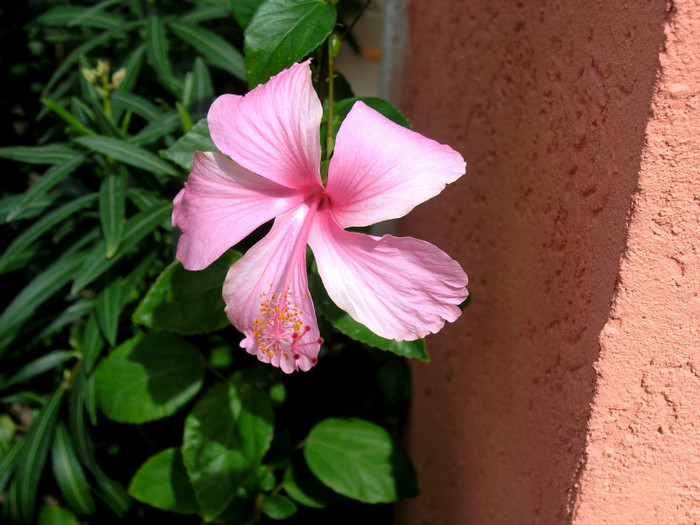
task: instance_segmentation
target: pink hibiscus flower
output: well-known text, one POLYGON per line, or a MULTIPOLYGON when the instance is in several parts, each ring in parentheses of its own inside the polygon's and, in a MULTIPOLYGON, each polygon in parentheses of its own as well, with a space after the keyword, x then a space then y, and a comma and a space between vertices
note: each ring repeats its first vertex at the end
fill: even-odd
POLYGON ((324 286, 332 300, 353 318, 383 338, 411 341, 435 332, 461 315, 458 305, 467 298, 467 277, 459 264, 432 244, 417 239, 387 235, 376 237, 344 230, 349 227, 360 227, 403 216, 420 203, 432 197, 464 173, 466 164, 458 152, 396 124, 361 102, 355 103, 338 132, 325 187, 320 174, 320 126, 323 110, 312 85, 309 61, 291 67, 243 96, 223 95, 214 101, 207 116, 211 137, 221 153, 196 152, 190 177, 174 201, 172 223, 182 231, 176 254, 187 270, 202 270, 259 226, 274 218, 271 231, 230 268, 222 289, 229 321, 246 336, 241 345, 249 352, 287 372, 310 369, 316 362, 321 342, 313 304, 308 289, 306 262, 307 242, 313 251, 324 286))

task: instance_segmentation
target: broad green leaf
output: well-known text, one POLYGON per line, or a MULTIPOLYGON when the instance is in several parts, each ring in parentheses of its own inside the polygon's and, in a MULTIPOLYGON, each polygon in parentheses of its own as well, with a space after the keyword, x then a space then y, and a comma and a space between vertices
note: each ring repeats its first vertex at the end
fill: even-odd
POLYGON ((33 421, 26 438, 26 442, 17 460, 16 469, 17 493, 20 514, 25 522, 31 523, 36 510, 37 491, 52 440, 60 406, 66 390, 64 386, 60 386, 47 402, 33 421))
POLYGON ((67 509, 50 505, 42 505, 38 512, 37 525, 79 525, 81 523, 75 515, 67 509))
POLYGON ((141 423, 159 419, 172 415, 198 392, 202 385, 204 373, 204 364, 198 349, 185 340, 171 334, 150 331, 143 335, 139 335, 118 346, 98 367, 95 372, 98 404, 103 413, 112 420, 124 423, 141 423))
POLYGON ((99 213, 106 246, 106 257, 110 258, 115 254, 119 247, 124 228, 124 224, 126 193, 126 176, 114 174, 106 176, 103 180, 101 185, 99 201, 99 213))
POLYGON ((211 138, 208 126, 206 119, 201 119, 190 129, 188 133, 182 136, 163 152, 163 156, 182 167, 188 170, 192 170, 194 151, 218 151, 211 138))
POLYGON ((382 428, 368 421, 357 419, 340 419, 332 418, 325 420, 313 427, 305 443, 304 456, 313 474, 325 484, 333 490, 350 498, 367 503, 387 503, 417 495, 417 482, 414 468, 408 456, 400 445, 382 428))
POLYGON ((334 104, 334 134, 336 134, 340 125, 352 108, 356 102, 361 101, 397 124, 411 130, 413 128, 407 118, 393 105, 384 99, 377 97, 354 97, 339 101, 334 104))
POLYGON ((97 199, 97 194, 92 194, 71 201, 45 215, 21 233, 7 248, 0 258, 0 273, 3 273, 24 250, 31 245, 42 235, 78 211, 94 203, 97 199))
POLYGON ((159 202, 153 207, 140 212, 127 221, 122 239, 121 250, 109 260, 105 255, 106 245, 103 241, 98 243, 87 256, 85 262, 80 268, 70 293, 76 293, 100 276, 131 250, 145 237, 149 234, 171 215, 172 203, 159 202))
POLYGON ((68 161, 80 156, 80 153, 66 145, 60 144, 52 144, 44 146, 14 146, 0 147, 0 157, 30 164, 57 164, 68 161))
POLYGON ((225 40, 212 31, 190 24, 175 20, 170 20, 169 25, 170 29, 179 37, 194 47, 197 51, 201 53, 208 62, 230 73, 239 79, 245 81, 246 79, 246 73, 245 62, 242 54, 235 48, 225 40))
POLYGON ((24 382, 31 378, 35 377, 60 366, 66 361, 74 359, 80 355, 78 352, 72 351, 55 350, 40 357, 23 366, 15 372, 10 374, 0 376, 0 391, 5 390, 16 384, 24 382))
POLYGON ((388 351, 404 357, 413 358, 423 361, 429 361, 424 339, 409 341, 396 341, 383 338, 375 334, 365 326, 355 320, 348 314, 337 306, 329 297, 317 272, 313 270, 309 275, 309 288, 312 295, 317 312, 327 319, 337 330, 353 339, 382 350, 388 351))
POLYGON ((79 514, 92 514, 95 510, 95 503, 91 493, 90 487, 82 467, 77 457, 67 429, 63 423, 59 422, 53 442, 51 453, 53 473, 62 494, 73 511, 79 514))
POLYGON ((274 520, 283 520, 288 518, 297 512, 297 508, 294 502, 284 496, 277 494, 271 494, 267 495, 263 495, 261 510, 268 517, 274 520))
POLYGON ((59 104, 47 98, 42 99, 43 104, 50 109, 66 122, 73 131, 82 135, 95 135, 94 131, 86 126, 77 118, 71 113, 59 104))
POLYGON ((224 311, 225 305, 221 295, 221 291, 225 277, 231 265, 242 256, 239 252, 225 254, 214 263, 202 271, 188 271, 183 268, 180 262, 176 261, 170 264, 161 274, 146 295, 134 313, 132 319, 136 322, 155 329, 189 335, 215 331, 226 327, 230 324, 224 311))
POLYGON ((244 30, 249 24, 253 16, 264 0, 231 0, 231 6, 235 19, 244 30))
POLYGON ((341 500, 342 496, 330 489, 315 477, 304 462, 292 463, 285 471, 283 479, 283 485, 285 493, 295 501, 305 506, 313 508, 324 508, 341 500))
POLYGON ((267 0, 259 7, 245 31, 244 44, 247 74, 250 88, 265 82, 272 76, 302 59, 318 47, 332 31, 336 22, 336 8, 332 3, 321 0, 267 0))
POLYGON ((138 470, 132 479, 128 489, 131 496, 144 503, 163 510, 184 514, 190 514, 199 512, 199 506, 197 502, 183 463, 181 451, 176 448, 168 448, 150 457, 138 470))
POLYGON ((237 490, 256 469, 270 445, 273 435, 273 410, 269 399, 263 390, 251 384, 239 383, 215 384, 197 404, 185 420, 184 437, 182 448, 184 463, 201 509, 201 516, 208 521, 220 514, 232 500, 237 490))
POLYGON ((168 54, 168 43, 165 24, 161 18, 156 16, 150 16, 147 22, 146 29, 146 49, 148 58, 163 85, 180 99, 183 86, 182 81, 174 75, 171 63, 168 54))
POLYGON ((126 164, 148 171, 157 175, 176 175, 177 171, 171 165, 152 153, 127 142, 110 137, 102 136, 83 136, 75 139, 75 141, 87 148, 98 153, 106 155, 126 164))

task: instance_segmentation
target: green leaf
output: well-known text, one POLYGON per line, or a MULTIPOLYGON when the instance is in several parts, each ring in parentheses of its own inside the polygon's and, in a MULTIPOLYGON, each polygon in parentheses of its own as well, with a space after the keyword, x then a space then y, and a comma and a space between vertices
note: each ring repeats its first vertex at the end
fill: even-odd
POLYGON ((218 151, 211 138, 208 126, 206 119, 201 119, 190 129, 188 133, 182 136, 163 152, 163 156, 182 167, 188 170, 192 170, 194 151, 218 151))
POLYGON ((98 367, 95 372, 98 404, 103 413, 112 420, 124 423, 141 423, 159 419, 172 415, 192 398, 201 389, 204 373, 204 364, 197 348, 183 339, 171 334, 151 331, 130 339, 115 349, 98 367))
POLYGON ((179 17, 180 20, 187 23, 194 24, 205 21, 226 19, 231 16, 231 9, 223 7, 220 5, 199 5, 190 11, 179 17))
POLYGON ((231 0, 231 6, 235 19, 244 30, 249 24, 253 16, 259 7, 265 0, 231 0))
POLYGON ((0 147, 0 157, 30 164, 57 164, 68 161, 80 156, 80 153, 66 145, 60 144, 52 144, 44 146, 16 146, 0 147))
POLYGON ((95 503, 90 490, 90 486, 80 463, 77 457, 67 429, 63 423, 59 422, 56 431, 51 452, 53 473, 62 494, 73 511, 79 514, 91 514, 95 512, 95 503))
POLYGON ((1 456, 0 457, 0 493, 5 492, 5 488, 13 473, 16 468, 17 458, 20 457, 20 453, 27 440, 22 439, 17 440, 19 441, 14 442, 10 449, 1 456))
POLYGON ((76 25, 98 29, 116 29, 120 27, 124 24, 124 20, 118 15, 92 11, 86 14, 86 9, 82 6, 60 6, 46 11, 37 17, 33 22, 48 26, 58 26, 62 27, 76 25))
POLYGON ((288 518, 297 512, 297 508, 293 501, 279 494, 272 494, 268 495, 264 495, 262 501, 262 512, 268 517, 274 520, 283 520, 288 518))
POLYGON ((31 523, 36 509, 36 501, 38 485, 42 476, 44 466, 52 441, 56 422, 61 402, 65 393, 65 387, 61 386, 54 393, 33 421, 26 438, 26 442, 18 458, 16 475, 17 487, 17 493, 20 514, 25 522, 31 523))
POLYGON ((361 101, 397 124, 408 129, 412 129, 410 122, 396 107, 384 99, 377 97, 353 97, 339 101, 334 104, 334 134, 336 134, 340 125, 357 101, 361 101))
POLYGON ((192 90, 190 104, 194 106, 197 111, 204 111, 208 108, 210 103, 214 96, 214 91, 211 76, 208 68, 205 62, 201 57, 196 57, 192 72, 192 90))
POLYGON ((409 458, 403 449, 383 428, 362 419, 340 419, 332 418, 325 420, 313 427, 306 441, 304 449, 304 456, 312 473, 333 490, 350 498, 367 503, 393 502, 399 499, 417 496, 417 482, 414 468, 409 458))
POLYGON ((43 217, 22 232, 7 248, 0 258, 0 273, 3 273, 25 249, 32 245, 40 236, 49 231, 75 213, 80 210, 94 203, 97 199, 97 194, 93 194, 78 198, 59 207, 43 217))
POLYGON ((127 59, 123 66, 126 71, 124 78, 116 90, 112 95, 114 100, 115 95, 120 94, 120 95, 128 93, 132 91, 136 84, 140 75, 146 52, 146 46, 143 44, 134 49, 127 59))
POLYGON ((317 272, 313 270, 309 275, 309 288, 312 295, 317 312, 327 319, 337 330, 353 339, 379 349, 392 352, 403 357, 414 358, 425 362, 429 361, 424 339, 409 341, 398 341, 386 339, 379 336, 360 323, 351 318, 348 314, 337 306, 329 297, 317 272))
POLYGON ((104 178, 101 185, 99 201, 99 213, 106 246, 106 257, 110 258, 115 254, 119 247, 124 228, 125 205, 126 195, 126 176, 114 174, 104 178))
POLYGON ((244 59, 241 53, 225 40, 212 31, 198 27, 194 25, 174 20, 170 20, 169 25, 170 29, 179 37, 191 45, 204 56, 209 63, 222 69, 230 73, 241 80, 246 81, 246 71, 244 59))
POLYGON ((255 470, 270 445, 273 434, 273 410, 269 399, 263 390, 253 385, 241 383, 215 384, 197 404, 186 419, 182 450, 184 462, 198 501, 202 509, 201 514, 204 519, 209 521, 219 515, 233 499, 236 491, 255 470))
POLYGON ((162 114, 152 121, 139 131, 139 133, 133 136, 128 139, 130 143, 136 146, 140 146, 152 143, 168 134, 180 129, 181 125, 180 114, 176 111, 170 111, 162 114))
MULTIPOLYGON (((57 201, 59 196, 55 194, 43 195, 38 196, 30 202, 25 205, 19 216, 15 216, 14 220, 29 218, 34 217, 43 213, 48 209, 52 209, 57 201)), ((0 223, 9 222, 8 218, 8 214, 15 209, 17 205, 23 198, 23 194, 17 195, 9 195, 0 199, 0 223)))
POLYGON ((67 509, 48 505, 42 505, 39 511, 37 522, 37 525, 80 525, 80 522, 76 516, 67 509))
POLYGON ((78 249, 88 239, 81 239, 78 243, 68 250, 56 260, 45 270, 34 278, 11 302, 0 317, 0 353, 12 339, 14 330, 25 321, 47 300, 72 280, 75 273, 85 258, 84 253, 77 253, 78 249))
POLYGON ((98 153, 106 155, 126 164, 148 171, 157 175, 175 175, 178 173, 171 165, 152 153, 127 142, 115 138, 103 136, 83 136, 75 139, 75 141, 87 148, 98 153))
POLYGON ((0 391, 5 390, 16 384, 24 382, 31 378, 35 377, 60 366, 60 365, 69 360, 79 357, 80 353, 73 351, 67 351, 55 350, 44 355, 32 361, 10 375, 6 378, 0 376, 0 391))
POLYGON ((144 503, 163 510, 184 514, 191 514, 199 512, 199 506, 185 469, 180 450, 176 448, 168 448, 150 457, 138 470, 132 479, 128 490, 131 496, 144 503))
POLYGON ((223 283, 227 272, 231 265, 242 256, 239 252, 226 253, 214 263, 202 271, 186 271, 177 260, 170 264, 161 274, 146 295, 134 313, 132 319, 136 322, 155 329, 189 335, 215 331, 226 327, 230 324, 224 310, 225 306, 221 294, 223 283))
POLYGON ((146 29, 147 56, 163 85, 172 92, 180 99, 183 86, 182 80, 174 75, 168 53, 168 43, 165 25, 162 19, 156 16, 150 16, 147 22, 146 29))
POLYGON ((103 276, 103 287, 95 299, 95 315, 103 334, 111 346, 114 346, 116 342, 119 321, 122 305, 122 280, 120 274, 108 270, 103 276))
POLYGON ((313 508, 324 508, 341 500, 342 496, 335 492, 319 481, 310 471, 306 463, 301 462, 299 463, 294 463, 285 470, 283 481, 284 490, 288 496, 300 504, 313 508))
POLYGON ((77 118, 71 113, 59 104, 47 98, 42 99, 42 103, 50 109, 66 122, 76 133, 83 135, 85 134, 90 135, 95 135, 94 131, 86 126, 77 118))
POLYGON ((91 283, 106 271, 131 250, 145 237, 171 215, 172 209, 172 203, 159 201, 153 207, 140 212, 127 221, 123 235, 121 248, 117 254, 110 259, 106 258, 106 245, 104 241, 98 243, 88 255, 80 270, 71 290, 71 293, 76 293, 91 283))
POLYGON ((322 0, 268 0, 259 7, 245 31, 244 45, 247 74, 250 88, 265 82, 273 75, 301 60, 319 46, 330 34, 336 22, 336 7, 329 2, 322 0))

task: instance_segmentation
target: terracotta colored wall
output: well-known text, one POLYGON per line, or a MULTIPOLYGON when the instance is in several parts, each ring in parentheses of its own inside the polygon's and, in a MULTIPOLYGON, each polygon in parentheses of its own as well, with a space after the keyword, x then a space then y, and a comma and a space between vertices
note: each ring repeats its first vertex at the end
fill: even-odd
POLYGON ((410 45, 398 103, 419 131, 461 150, 468 163, 468 174, 439 197, 415 210, 399 224, 400 232, 430 239, 461 261, 469 276, 473 301, 461 319, 428 340, 433 363, 414 365, 415 392, 409 442, 418 470, 423 495, 398 508, 402 524, 596 523, 699 523, 700 460, 699 263, 700 213, 699 8, 690 0, 569 1, 413 0, 408 7, 410 45))

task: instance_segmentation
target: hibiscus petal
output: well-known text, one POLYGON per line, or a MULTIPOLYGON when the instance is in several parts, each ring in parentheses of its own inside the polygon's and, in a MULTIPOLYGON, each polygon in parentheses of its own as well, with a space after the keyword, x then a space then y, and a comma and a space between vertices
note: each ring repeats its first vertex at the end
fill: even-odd
POLYGON ((398 125, 361 102, 356 102, 342 124, 337 136, 334 152, 330 162, 327 192, 331 199, 333 214, 342 227, 365 226, 385 220, 394 219, 405 215, 417 205, 440 193, 446 184, 453 182, 465 173, 466 165, 461 155, 451 148, 398 125))
POLYGON ((321 104, 312 86, 309 61, 295 65, 273 77, 265 84, 259 85, 244 96, 224 95, 217 98, 209 109, 207 119, 211 136, 217 148, 245 168, 291 188, 307 188, 321 185, 319 169, 321 156, 319 127, 323 112, 321 104))
POLYGON ((309 235, 309 243, 314 253, 322 280, 331 299, 354 319, 383 338, 400 340, 414 340, 439 331, 447 321, 454 322, 462 312, 457 306, 469 296, 466 289, 467 277, 459 264, 438 248, 427 242, 408 237, 401 238, 388 235, 379 238, 343 230, 335 221, 325 202, 319 209, 309 235))
POLYGON ((287 373, 299 370, 308 371, 316 362, 321 342, 314 307, 308 288, 306 268, 306 237, 315 206, 308 201, 276 219, 269 233, 232 266, 227 275, 223 289, 223 297, 226 304, 226 312, 233 325, 246 336, 241 345, 249 353, 257 355, 258 359, 278 367, 287 373))
POLYGON ((175 198, 171 223, 183 232, 178 242, 177 257, 188 270, 199 270, 206 267, 259 226, 302 202, 305 197, 302 192, 282 186, 246 170, 219 153, 208 153, 196 152, 192 170, 183 190, 175 198))

